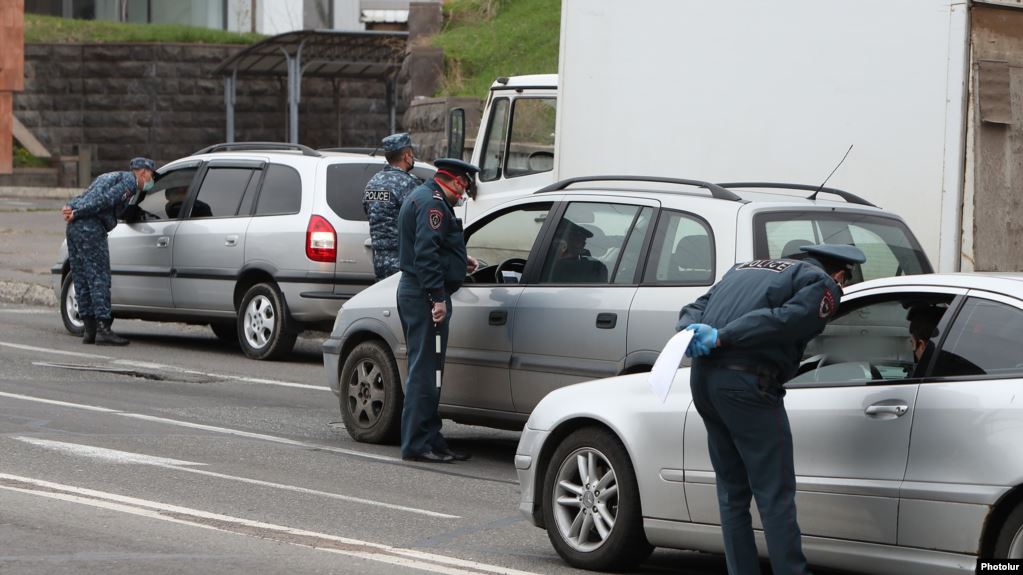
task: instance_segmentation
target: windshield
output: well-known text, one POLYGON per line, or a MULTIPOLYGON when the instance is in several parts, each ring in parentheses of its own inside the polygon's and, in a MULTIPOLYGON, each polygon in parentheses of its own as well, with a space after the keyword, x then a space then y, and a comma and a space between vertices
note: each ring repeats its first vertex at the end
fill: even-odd
POLYGON ((853 283, 884 277, 933 272, 931 265, 913 234, 901 220, 877 215, 849 212, 789 211, 762 213, 754 217, 754 257, 760 259, 770 259, 788 257, 802 253, 799 248, 805 245, 825 243, 849 244, 860 247, 868 261, 855 267, 853 283))

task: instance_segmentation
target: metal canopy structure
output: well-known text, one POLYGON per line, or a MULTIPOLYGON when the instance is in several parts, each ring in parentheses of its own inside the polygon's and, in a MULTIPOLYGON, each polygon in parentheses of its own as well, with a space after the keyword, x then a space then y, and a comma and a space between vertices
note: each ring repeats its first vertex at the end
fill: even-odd
POLYGON ((226 142, 234 142, 234 115, 236 84, 239 76, 267 77, 287 77, 289 117, 289 142, 298 144, 298 106, 301 100, 301 81, 304 76, 337 79, 378 80, 386 84, 390 132, 396 130, 396 78, 406 52, 408 34, 404 32, 345 32, 329 30, 306 30, 286 33, 269 38, 251 46, 227 59, 213 71, 224 77, 227 124, 226 129, 226 142))

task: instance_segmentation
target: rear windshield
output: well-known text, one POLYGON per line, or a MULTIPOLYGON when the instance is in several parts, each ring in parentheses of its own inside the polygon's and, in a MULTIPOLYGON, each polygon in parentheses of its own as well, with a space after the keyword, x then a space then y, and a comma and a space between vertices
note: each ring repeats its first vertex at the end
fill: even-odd
POLYGON ((759 259, 783 258, 802 253, 800 246, 824 243, 850 244, 858 247, 866 254, 867 261, 857 266, 854 272, 853 283, 884 277, 925 273, 932 273, 931 265, 913 234, 902 221, 888 217, 856 213, 802 211, 761 213, 754 217, 754 256, 759 259))
MULTIPOLYGON (((328 205, 337 215, 346 220, 355 221, 366 221, 367 217, 364 211, 362 202, 364 190, 369 179, 384 168, 386 164, 374 162, 368 163, 341 163, 328 166, 326 186, 327 200, 328 205)), ((421 179, 433 178, 434 171, 430 168, 417 166, 411 172, 421 179)))

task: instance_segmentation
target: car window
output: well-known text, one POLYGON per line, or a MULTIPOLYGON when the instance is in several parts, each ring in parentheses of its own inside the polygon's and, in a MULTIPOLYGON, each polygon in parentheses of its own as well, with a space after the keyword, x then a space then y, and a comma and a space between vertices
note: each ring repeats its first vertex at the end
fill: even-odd
POLYGON ((514 177, 550 171, 553 169, 556 98, 519 98, 514 101, 509 132, 508 155, 506 162, 506 177, 514 177))
POLYGON ((936 341, 936 328, 954 296, 928 293, 924 294, 902 294, 858 301, 852 304, 840 304, 838 315, 825 327, 824 331, 808 343, 798 374, 788 384, 812 384, 819 383, 861 385, 870 382, 885 382, 921 377, 928 366, 930 355, 916 356, 910 334, 917 327, 922 316, 927 315, 931 321, 927 330, 928 336, 936 341), (932 312, 925 315, 921 311, 932 312))
POLYGON ((709 227, 702 221, 691 215, 675 211, 663 210, 654 233, 643 283, 652 284, 691 285, 712 285, 714 278, 714 243, 709 227))
POLYGON ((509 106, 508 98, 498 98, 493 103, 493 111, 481 155, 481 161, 479 177, 479 181, 491 181, 501 178, 501 166, 503 161, 505 136, 509 106))
POLYGON ((576 202, 568 206, 555 231, 554 239, 543 265, 540 283, 569 284, 607 284, 610 277, 610 270, 615 268, 624 245, 627 233, 631 230, 640 207, 635 205, 576 202))
POLYGON ((853 283, 884 277, 924 273, 930 273, 932 269, 920 246, 905 224, 896 219, 853 212, 771 212, 757 215, 754 219, 754 258, 774 259, 801 254, 800 246, 823 243, 854 244, 863 251, 868 259, 864 264, 857 265, 853 275, 853 283))
MULTIPOLYGON (((371 177, 381 171, 386 164, 376 163, 354 163, 332 164, 327 169, 327 204, 341 218, 351 221, 367 221, 367 216, 362 203, 365 187, 371 177)), ((429 168, 416 166, 411 172, 423 181, 433 178, 435 171, 429 168)))
POLYGON ((232 217, 237 214, 242 197, 251 179, 259 171, 249 168, 223 167, 211 167, 207 171, 197 195, 193 203, 189 217, 193 219, 212 217, 232 217))
MULTIPOLYGON (((467 234, 466 246, 468 254, 478 259, 482 268, 495 267, 488 273, 474 274, 474 279, 479 283, 490 283, 496 281, 496 266, 512 259, 526 260, 546 219, 553 204, 549 201, 516 207, 487 220, 478 226, 474 226, 467 234)), ((505 283, 516 283, 520 278, 524 264, 511 268, 505 276, 505 283)))
POLYGON ((163 174, 159 180, 155 182, 153 188, 145 194, 137 204, 141 211, 141 219, 151 221, 177 218, 198 167, 190 167, 163 174))
POLYGON ((654 210, 649 207, 644 207, 637 215, 635 219, 617 268, 612 274, 612 284, 630 284, 636 282, 636 273, 639 266, 641 253, 654 210))
POLYGON ((291 167, 280 164, 271 164, 267 167, 257 202, 255 215, 276 215, 297 213, 300 209, 302 196, 302 182, 298 171, 291 167))
POLYGON ((969 298, 953 323, 938 355, 933 374, 946 377, 980 375, 991 377, 1018 377, 1023 375, 1023 311, 1015 307, 1001 303, 977 298, 969 298))

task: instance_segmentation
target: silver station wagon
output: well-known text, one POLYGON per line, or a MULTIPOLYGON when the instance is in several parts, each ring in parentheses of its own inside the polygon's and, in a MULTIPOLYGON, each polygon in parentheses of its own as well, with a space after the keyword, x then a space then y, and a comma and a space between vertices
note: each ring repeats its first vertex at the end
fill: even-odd
MULTIPOLYGON (((946 274, 878 279, 848 288, 836 317, 809 346, 798 375, 786 384, 785 403, 793 434, 799 523, 805 552, 812 565, 876 575, 943 575, 975 573, 979 558, 1023 558, 1023 274, 946 274), (930 340, 914 355, 909 332, 921 312, 932 317, 923 332, 930 340)), ((572 565, 589 569, 627 568, 644 560, 654 546, 723 553, 715 484, 704 424, 692 403, 688 368, 681 368, 664 404, 652 392, 645 373, 584 383, 553 391, 532 411, 514 457, 522 492, 520 510, 536 525, 545 528, 557 552, 572 565), (593 499, 593 508, 582 509, 578 502, 593 499)), ((758 514, 752 511, 760 555, 767 556, 758 514)))
MULTIPOLYGON (((520 429, 537 403, 552 390, 590 379, 649 370, 674 328, 679 308, 699 297, 737 261, 796 254, 802 245, 828 242, 856 244, 869 256, 867 262, 855 270, 856 280, 931 272, 930 264, 903 220, 844 191, 789 184, 714 184, 693 181, 611 176, 567 180, 491 210, 469 225, 465 233, 468 252, 481 260, 481 267, 453 297, 453 308, 440 409, 443 417, 466 423, 520 429)), ((339 398, 341 412, 349 435, 366 442, 392 441, 399 431, 407 353, 396 309, 397 274, 365 290, 345 303, 323 348, 327 381, 339 398)))

